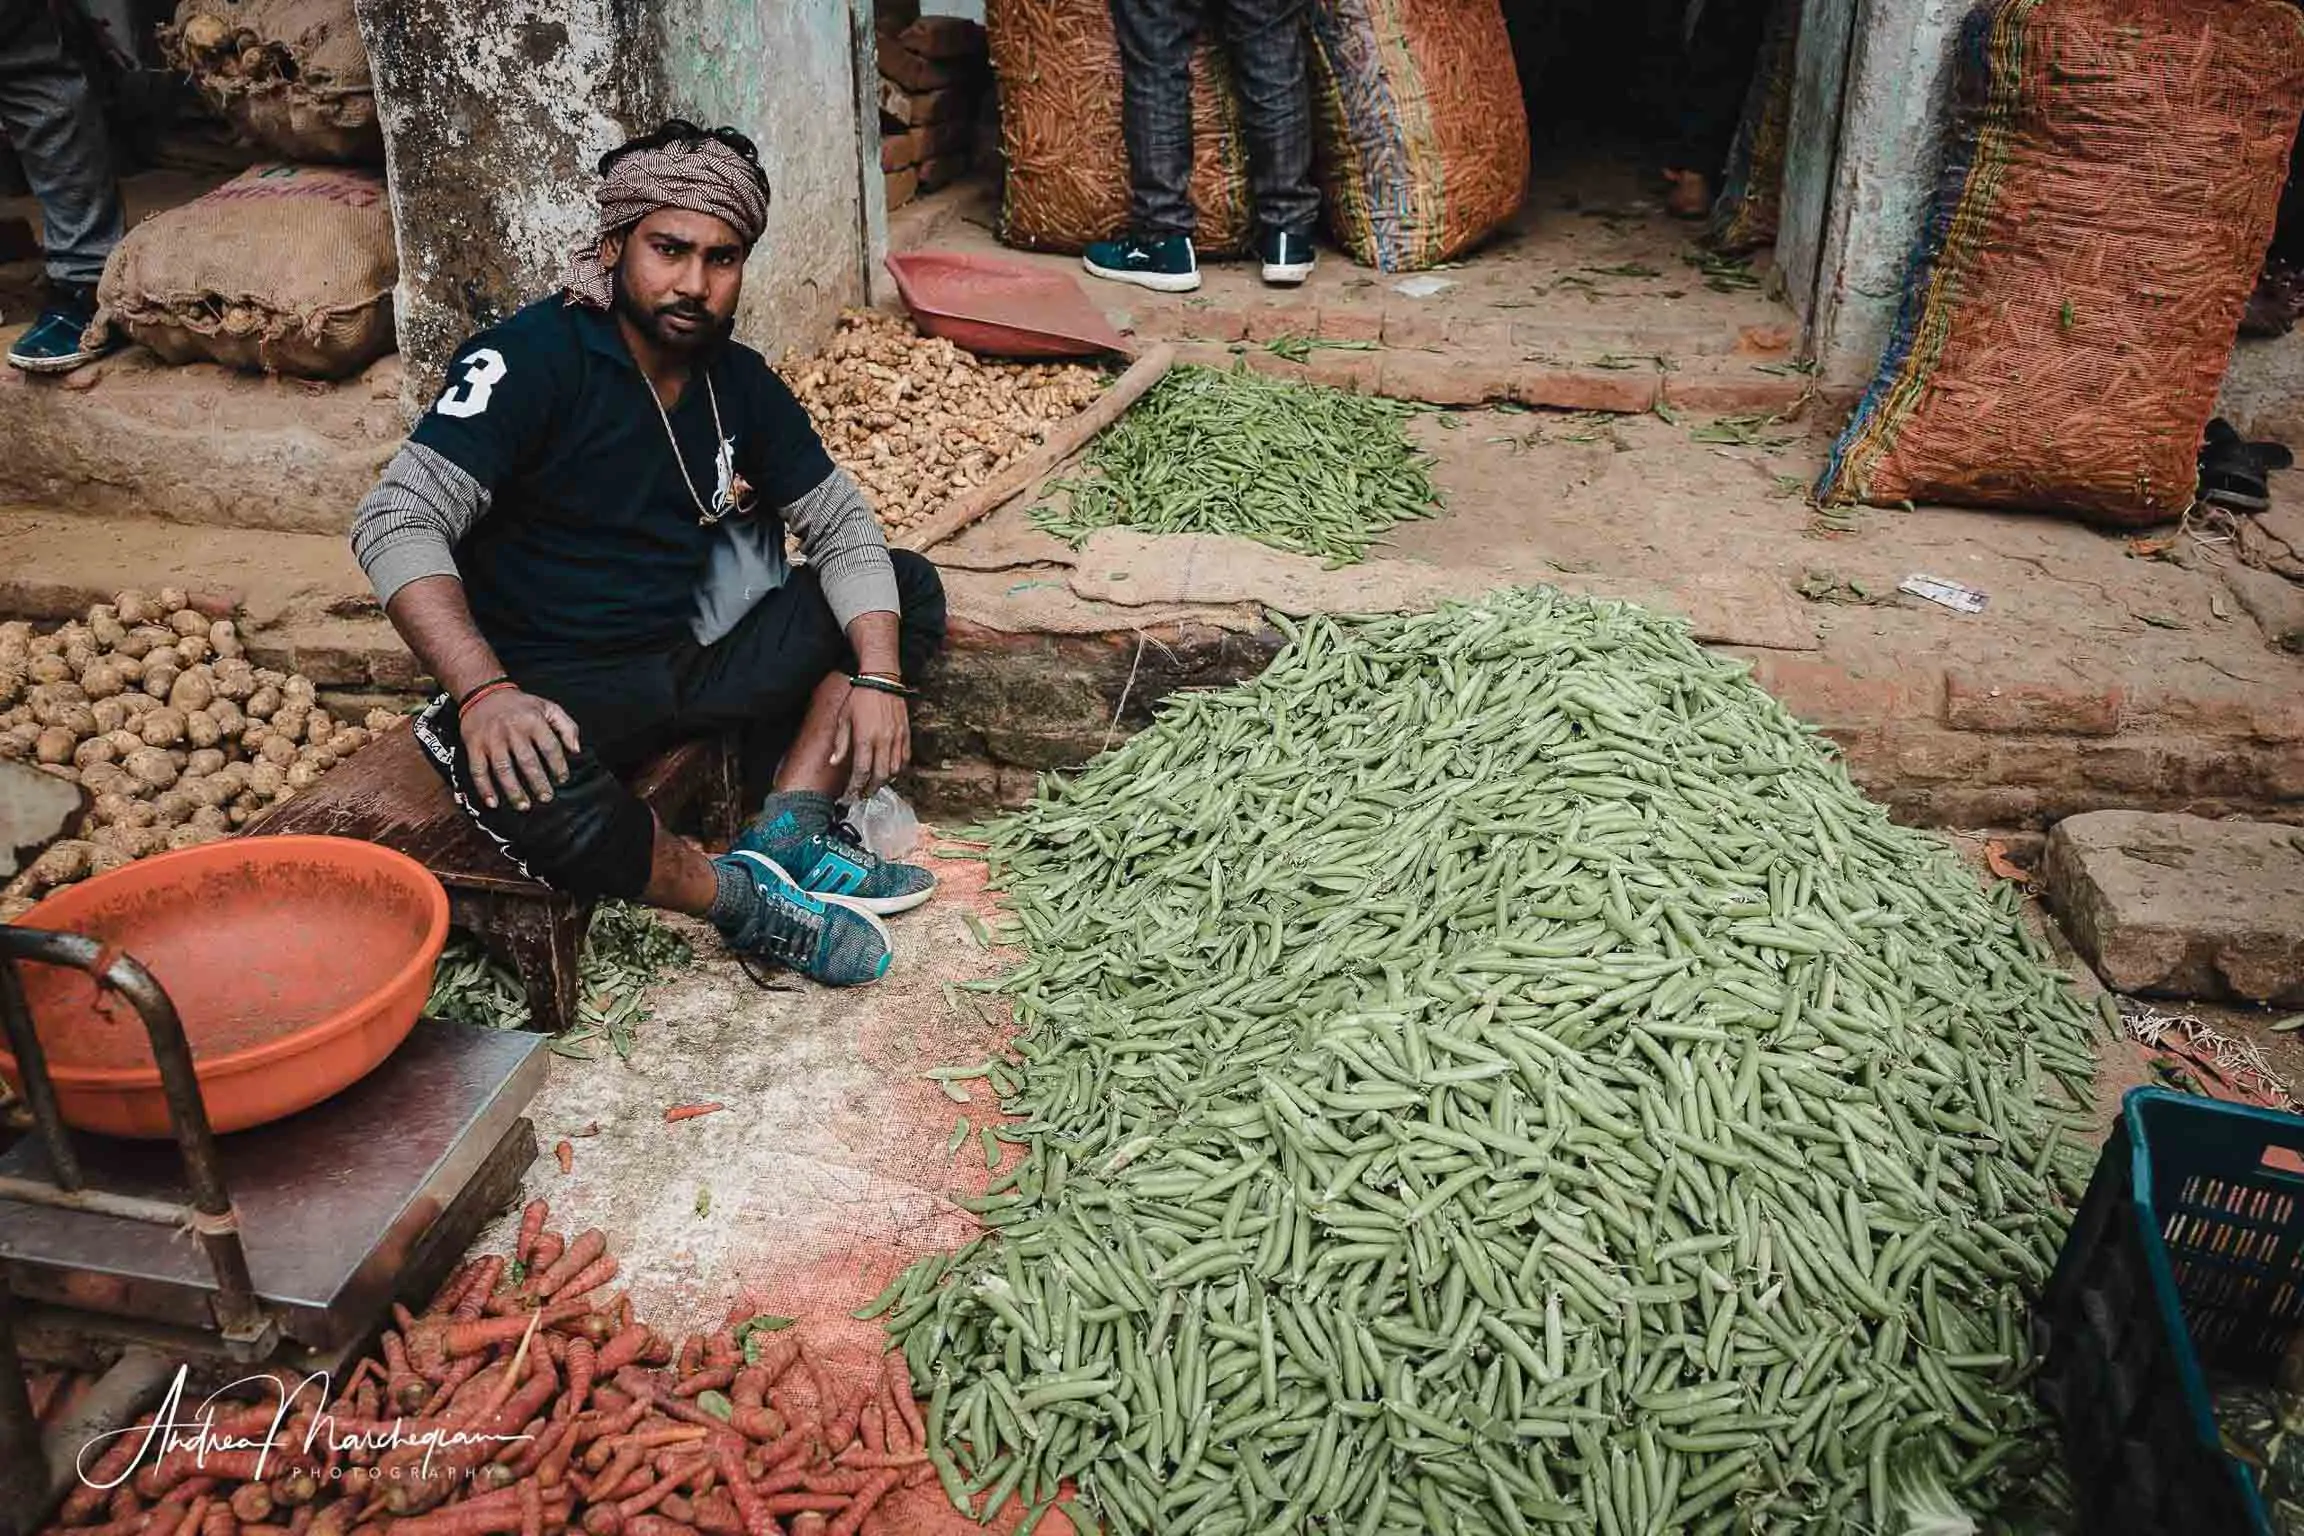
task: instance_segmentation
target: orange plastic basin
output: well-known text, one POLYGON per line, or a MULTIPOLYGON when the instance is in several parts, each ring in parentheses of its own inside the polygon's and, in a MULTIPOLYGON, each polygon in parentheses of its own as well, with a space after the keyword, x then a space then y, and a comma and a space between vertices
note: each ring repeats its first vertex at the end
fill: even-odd
MULTIPOLYGON (((311 835, 230 839, 149 858, 60 891, 19 918, 20 925, 79 933, 109 943, 145 965, 169 994, 182 1020, 212 1128, 223 1134, 276 1120, 326 1099, 370 1072, 407 1037, 427 997, 450 917, 446 892, 422 865, 400 853, 356 840, 311 835)), ((19 968, 65 1121, 82 1130, 153 1139, 172 1134, 159 1075, 140 1016, 122 998, 100 999, 92 979, 78 971, 27 962, 19 968)), ((0 1076, 21 1091, 16 1059, 0 1051, 0 1076)))

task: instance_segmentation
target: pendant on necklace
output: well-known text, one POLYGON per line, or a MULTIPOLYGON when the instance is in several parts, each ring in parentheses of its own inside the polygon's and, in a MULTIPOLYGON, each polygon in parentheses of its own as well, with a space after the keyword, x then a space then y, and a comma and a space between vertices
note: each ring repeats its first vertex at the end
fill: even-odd
POLYGON ((749 512, 753 489, 735 468, 733 438, 722 438, 716 456, 715 491, 711 511, 700 520, 707 525, 714 524, 729 515, 743 515, 749 512))

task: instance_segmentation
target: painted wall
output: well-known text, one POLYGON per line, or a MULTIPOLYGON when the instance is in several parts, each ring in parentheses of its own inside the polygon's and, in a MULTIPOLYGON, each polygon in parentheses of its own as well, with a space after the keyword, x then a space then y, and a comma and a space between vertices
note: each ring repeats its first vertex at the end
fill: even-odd
POLYGON ((557 285, 569 251, 596 229, 591 192, 598 155, 670 114, 739 126, 759 144, 773 186, 771 224, 749 267, 737 334, 772 355, 818 343, 843 305, 862 302, 885 239, 876 143, 870 147, 874 175, 862 175, 860 84, 876 75, 866 0, 493 0, 484 6, 440 0, 354 0, 369 52, 386 139, 402 274, 395 298, 411 411, 436 394, 445 358, 464 337, 557 285))
POLYGON ((772 191, 769 225, 748 267, 737 334, 773 358, 790 346, 806 351, 828 333, 842 307, 863 303, 885 238, 874 239, 874 226, 884 224, 884 208, 866 208, 866 184, 884 206, 875 112, 868 120, 859 110, 859 67, 877 89, 868 0, 656 0, 665 41, 662 62, 666 99, 674 111, 706 125, 733 124, 759 144, 772 191), (874 170, 869 179, 858 174, 866 154, 874 170))

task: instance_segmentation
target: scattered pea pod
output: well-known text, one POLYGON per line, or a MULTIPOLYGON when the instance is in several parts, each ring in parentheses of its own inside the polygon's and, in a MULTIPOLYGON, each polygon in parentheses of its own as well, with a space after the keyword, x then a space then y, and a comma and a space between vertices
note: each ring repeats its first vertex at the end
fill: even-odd
POLYGON ((2051 969, 2009 886, 1985 892, 1935 838, 1891 824, 1806 728, 1682 627, 1628 605, 1526 589, 1422 615, 1287 624, 1289 646, 1254 683, 1173 698, 1158 724, 988 832, 987 854, 1030 958, 1002 981, 1021 1029, 1001 1101, 1025 1150, 970 1206, 994 1233, 964 1256, 923 1261, 875 1301, 931 1405, 935 1465, 956 1505, 1015 1490, 1037 1508, 1071 1481, 1115 1532, 1635 1533, 1908 1529, 1913 1488, 1988 1516, 2013 1488, 2056 1485, 2027 1395, 2026 1297, 2045 1278, 2086 1175, 2093 1015, 2051 969))
MULTIPOLYGON (((635 1028, 651 1016, 644 991, 668 969, 691 958, 689 943, 644 907, 628 902, 603 901, 592 912, 579 960, 579 1006, 575 1026, 551 1042, 555 1053, 587 1060, 597 1055, 602 1037, 619 1057, 629 1057, 636 1043, 635 1028)), ((465 933, 453 935, 437 967, 425 1010, 430 1016, 501 1029, 525 1028, 531 1019, 525 991, 513 971, 465 933)))

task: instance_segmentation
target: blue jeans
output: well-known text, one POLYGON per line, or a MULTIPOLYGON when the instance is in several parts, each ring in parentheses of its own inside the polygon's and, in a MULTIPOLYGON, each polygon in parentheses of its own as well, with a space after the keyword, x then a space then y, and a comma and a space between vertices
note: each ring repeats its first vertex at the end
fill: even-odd
POLYGON ((124 230, 124 216, 105 123, 83 70, 66 53, 46 0, 0 0, 0 129, 13 145, 41 208, 48 277, 59 285, 95 285, 124 230))

